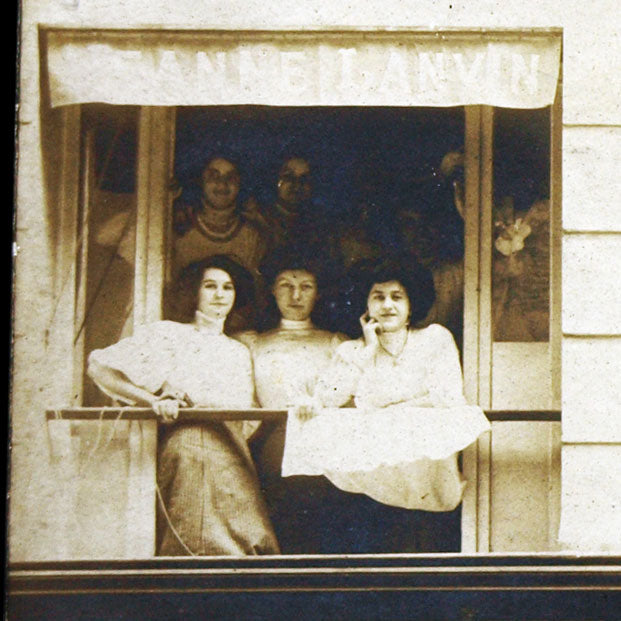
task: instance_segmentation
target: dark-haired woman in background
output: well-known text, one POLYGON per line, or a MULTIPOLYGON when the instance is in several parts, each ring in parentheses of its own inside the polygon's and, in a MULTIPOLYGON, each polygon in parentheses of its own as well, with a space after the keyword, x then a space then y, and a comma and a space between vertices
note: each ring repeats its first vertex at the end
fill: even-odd
MULTIPOLYGON (((227 157, 215 156, 207 160, 198 178, 185 184, 174 204, 174 227, 175 235, 172 266, 173 280, 190 263, 215 255, 231 256, 252 274, 256 285, 261 284, 258 275, 258 266, 267 248, 265 235, 258 226, 243 214, 238 202, 241 185, 240 174, 237 165, 227 157)), ((233 330, 239 330, 253 326, 253 308, 237 305, 228 322, 233 330)), ((178 301, 167 295, 165 316, 176 321, 179 317, 176 307, 178 301)))
MULTIPOLYGON (((261 265, 261 273, 272 296, 264 318, 264 328, 270 328, 261 333, 252 332, 242 333, 235 336, 250 347, 253 359, 256 394, 261 408, 286 409, 312 397, 318 376, 325 370, 335 350, 344 337, 316 327, 311 317, 325 280, 330 274, 329 262, 318 248, 301 244, 278 247, 261 265)), ((325 543, 321 539, 323 525, 326 515, 320 512, 330 508, 326 496, 333 487, 322 477, 293 477, 285 479, 281 478, 281 465, 285 440, 286 422, 264 425, 255 438, 255 458, 278 539, 283 553, 317 553, 325 550, 325 543)))
POLYGON ((214 256, 186 267, 179 280, 176 295, 194 302, 195 316, 192 323, 161 321, 143 326, 132 336, 104 349, 93 351, 89 358, 89 375, 109 396, 127 403, 151 406, 162 422, 169 424, 160 436, 157 479, 161 504, 158 519, 157 554, 162 555, 246 555, 278 553, 279 549, 260 491, 258 481, 247 443, 243 421, 190 423, 176 422, 180 407, 195 406, 224 409, 246 409, 252 407, 254 390, 250 355, 246 347, 224 334, 224 323, 235 304, 242 304, 251 296, 252 278, 246 270, 227 257, 214 256))
POLYGON ((259 228, 244 218, 238 205, 238 199, 241 183, 238 167, 228 158, 217 156, 208 160, 201 171, 199 178, 185 187, 175 203, 175 230, 177 237, 175 241, 173 266, 176 273, 192 262, 217 254, 235 256, 244 267, 254 274, 266 249, 266 243, 259 228))
MULTIPOLYGON (((331 474, 327 463, 325 473, 341 489, 351 492, 364 492, 366 496, 351 497, 349 507, 351 538, 348 544, 351 552, 422 552, 459 550, 459 521, 455 509, 461 500, 464 485, 457 466, 457 452, 472 442, 489 424, 482 413, 469 411, 467 407, 456 413, 450 409, 465 406, 459 357, 452 334, 438 323, 419 329, 409 327, 425 317, 435 298, 431 273, 412 258, 402 257, 369 261, 360 267, 357 280, 366 301, 366 308, 360 319, 363 337, 340 345, 329 368, 319 381, 315 393, 321 407, 339 407, 352 402, 361 410, 352 429, 359 434, 358 439, 343 437, 342 447, 380 455, 374 472, 364 471, 368 464, 359 472, 331 474), (404 453, 412 463, 394 461, 398 442, 409 435, 415 442, 406 441, 404 453), (401 419, 405 427, 384 428, 401 419), (428 459, 437 453, 444 455, 441 459, 428 459), (377 447, 382 435, 387 445, 377 447)), ((315 421, 329 434, 338 435, 334 418, 315 421)), ((301 407, 298 412, 302 420, 317 413, 317 406, 301 407)), ((365 455, 352 455, 353 459, 364 461, 365 455)))

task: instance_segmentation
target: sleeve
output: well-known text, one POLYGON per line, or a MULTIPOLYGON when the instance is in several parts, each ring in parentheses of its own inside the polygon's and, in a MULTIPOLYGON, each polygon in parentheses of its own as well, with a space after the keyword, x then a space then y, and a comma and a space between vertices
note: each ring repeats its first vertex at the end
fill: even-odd
POLYGON ((356 393, 358 382, 362 374, 362 368, 356 361, 362 344, 357 341, 346 341, 338 346, 331 362, 324 373, 319 377, 315 390, 315 395, 324 407, 339 407, 347 403, 356 393))
MULTIPOLYGON (((245 380, 241 398, 248 402, 243 407, 258 407, 254 382, 254 370, 251 355, 248 358, 248 366, 244 369, 242 368, 245 380)), ((258 420, 243 420, 241 424, 242 433, 247 440, 254 436, 257 431, 262 424, 262 421, 258 420)))
POLYGON ((430 345, 431 349, 427 374, 429 395, 432 405, 438 407, 447 407, 465 405, 466 401, 463 392, 463 382, 462 371, 459 359, 459 354, 452 335, 449 330, 437 324, 428 327, 430 331, 430 345))
POLYGON ((89 357, 89 362, 94 361, 113 370, 121 372, 135 385, 153 393, 157 392, 165 382, 175 359, 173 343, 174 339, 168 332, 164 322, 139 327, 133 335, 123 339, 117 343, 106 348, 92 351, 89 357))
POLYGON ((243 408, 249 408, 255 406, 255 399, 254 378, 252 362, 250 352, 246 349, 241 357, 239 384, 239 396, 240 402, 238 407, 243 408))

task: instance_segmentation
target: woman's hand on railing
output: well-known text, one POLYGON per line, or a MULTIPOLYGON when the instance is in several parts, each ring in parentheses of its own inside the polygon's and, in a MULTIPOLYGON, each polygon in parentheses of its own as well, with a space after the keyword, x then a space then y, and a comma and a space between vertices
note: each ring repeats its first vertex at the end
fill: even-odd
POLYGON ((300 398, 291 410, 294 416, 303 422, 307 421, 319 414, 321 409, 321 405, 317 399, 309 396, 300 398))
POLYGON ((159 397, 154 400, 152 404, 152 408, 160 420, 165 423, 171 423, 176 421, 178 417, 179 409, 183 402, 171 397, 165 396, 163 397, 159 397))
POLYGON ((190 407, 194 404, 185 394, 180 391, 174 390, 169 386, 163 386, 162 394, 154 398, 151 405, 157 416, 165 423, 171 423, 176 421, 178 417, 180 407, 190 407))

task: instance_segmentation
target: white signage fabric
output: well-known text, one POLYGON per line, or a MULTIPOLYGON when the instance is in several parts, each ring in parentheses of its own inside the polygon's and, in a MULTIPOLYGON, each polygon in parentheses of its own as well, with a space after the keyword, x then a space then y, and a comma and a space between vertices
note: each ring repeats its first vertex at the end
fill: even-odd
POLYGON ((553 103, 560 65, 560 36, 553 34, 383 32, 226 32, 44 30, 42 59, 47 65, 52 106, 92 102, 153 106, 249 104, 291 106, 447 106, 483 104, 515 108, 537 108, 553 103))

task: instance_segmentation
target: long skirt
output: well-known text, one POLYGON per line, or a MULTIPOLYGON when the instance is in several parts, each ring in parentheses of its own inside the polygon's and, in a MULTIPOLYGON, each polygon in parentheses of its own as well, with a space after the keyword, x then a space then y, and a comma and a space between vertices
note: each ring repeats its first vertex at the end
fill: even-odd
POLYGON ((241 555, 278 554, 279 549, 246 442, 237 423, 206 423, 198 425, 177 425, 165 429, 160 444, 157 478, 161 499, 158 515, 158 531, 157 554, 166 556, 241 555))
POLYGON ((336 490, 332 511, 333 523, 330 535, 329 548, 331 553, 345 554, 418 553, 459 552, 461 547, 461 505, 454 510, 443 512, 432 512, 394 507, 378 502, 363 494, 355 494, 336 490))
POLYGON ((264 425, 253 448, 263 492, 267 502, 271 519, 283 554, 316 554, 333 552, 333 543, 338 537, 332 529, 338 524, 334 519, 334 497, 340 497, 343 493, 335 487, 323 476, 299 476, 281 477, 281 467, 285 443, 286 423, 264 425))
POLYGON ((280 471, 285 439, 285 424, 269 426, 254 447, 262 486, 268 505, 271 517, 283 554, 354 554, 459 552, 461 539, 460 521, 461 507, 445 512, 431 512, 394 507, 376 501, 364 494, 346 492, 336 487, 325 476, 281 476, 280 471))

